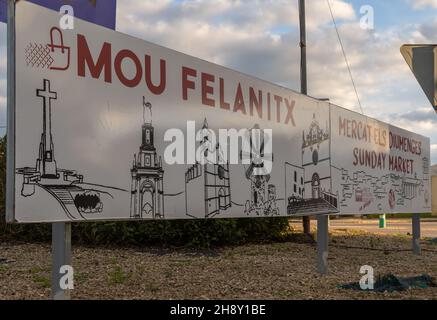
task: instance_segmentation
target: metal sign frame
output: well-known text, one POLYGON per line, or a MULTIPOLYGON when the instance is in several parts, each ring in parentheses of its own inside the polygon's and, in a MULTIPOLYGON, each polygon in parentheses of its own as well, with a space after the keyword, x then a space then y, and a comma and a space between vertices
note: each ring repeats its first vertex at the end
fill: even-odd
MULTIPOLYGON (((9 222, 14 222, 13 212, 14 214, 15 189, 15 91, 16 84, 15 79, 16 66, 15 53, 16 44, 15 41, 15 0, 8 0, 7 48, 7 125, 7 161, 6 192, 6 220, 9 222)), ((70 294, 69 290, 65 290, 60 287, 60 282, 62 275, 59 270, 62 266, 71 264, 71 223, 52 223, 52 268, 51 289, 52 299, 57 300, 70 300, 70 294)))
MULTIPOLYGON (((288 135, 295 135, 297 139, 301 138, 296 134, 302 134, 304 141, 304 146, 302 146, 302 152, 305 152, 305 160, 295 157, 294 156, 291 151, 285 150, 286 155, 282 154, 278 152, 280 156, 275 155, 275 159, 280 159, 277 166, 281 168, 277 171, 274 183, 270 182, 269 186, 272 185, 272 190, 274 206, 275 210, 277 210, 273 212, 279 212, 280 214, 273 213, 269 214, 274 211, 272 209, 266 213, 260 215, 267 216, 299 216, 307 214, 311 215, 315 213, 322 214, 334 214, 338 213, 343 214, 347 214, 360 210, 360 214, 373 214, 385 211, 385 206, 381 205, 378 209, 374 208, 365 210, 360 208, 360 207, 368 208, 367 202, 372 201, 368 198, 373 196, 371 195, 372 190, 366 193, 361 190, 361 196, 356 198, 355 203, 350 202, 351 206, 347 208, 345 206, 349 205, 348 199, 352 199, 352 196, 343 201, 347 204, 341 204, 341 209, 346 208, 344 211, 339 212, 340 208, 339 202, 339 196, 342 192, 342 189, 337 189, 338 184, 338 180, 341 179, 341 175, 345 175, 352 180, 351 176, 353 175, 355 170, 352 166, 352 158, 355 154, 352 155, 352 150, 347 150, 351 153, 344 154, 344 149, 334 147, 340 143, 333 143, 334 138, 334 134, 337 130, 335 129, 338 125, 341 129, 341 126, 350 127, 349 124, 353 124, 355 121, 359 124, 366 122, 372 122, 372 126, 379 130, 378 126, 383 127, 383 133, 389 135, 391 132, 391 130, 400 131, 400 128, 393 127, 386 123, 381 122, 358 114, 346 109, 314 99, 305 95, 302 95, 292 90, 288 89, 264 81, 259 85, 259 89, 263 89, 263 86, 267 86, 266 92, 272 91, 274 94, 276 90, 287 90, 287 92, 284 92, 284 96, 291 96, 290 100, 296 100, 296 101, 292 101, 293 103, 292 109, 294 110, 294 103, 298 101, 299 106, 298 111, 302 112, 301 114, 302 118, 302 122, 307 122, 311 125, 309 130, 301 127, 294 124, 294 117, 293 120, 293 126, 286 126, 278 127, 278 131, 280 130, 284 131, 288 135), (300 190, 298 196, 296 191, 294 192, 287 188, 292 186, 292 178, 285 179, 285 184, 280 180, 283 176, 283 172, 288 178, 287 172, 292 174, 294 170, 295 176, 302 177, 302 179, 305 183, 303 190, 308 191, 306 195, 302 195, 300 190), (307 211, 311 210, 311 212, 304 211, 307 201, 310 205, 311 200, 323 200, 324 203, 328 201, 331 206, 327 207, 322 205, 320 211, 316 211, 313 206, 308 205, 309 209, 307 211), (313 175, 313 179, 316 175, 316 180, 312 180, 317 182, 318 189, 312 193, 314 195, 309 195, 310 191, 309 185, 311 182, 311 175, 314 171, 319 174, 321 170, 325 171, 330 170, 329 174, 324 172, 322 177, 317 174, 313 175), (313 145, 321 146, 325 149, 319 151, 323 151, 323 156, 321 152, 316 154, 315 158, 313 152, 312 162, 310 155, 312 151, 313 145), (321 138, 308 138, 307 132, 312 132, 314 126, 315 129, 320 131, 321 138), (320 161, 319 160, 326 161, 326 169, 324 165, 320 170, 316 168, 320 161), (319 123, 319 118, 326 120, 326 129, 325 131, 323 123, 319 123), (325 192, 325 188, 327 193, 323 193, 323 196, 326 196, 326 200, 321 198, 321 191, 325 192), (295 197, 296 201, 290 204, 290 198, 292 198, 295 197), (289 163, 289 156, 296 158, 289 163), (331 113, 333 114, 332 118, 337 120, 331 122, 331 113), (322 180, 327 181, 326 185, 321 183, 322 180), (348 125, 343 124, 342 119, 348 123, 348 125), (311 117, 310 113, 314 113, 311 123, 311 117), (283 194, 284 191, 286 197, 280 198, 283 194), (285 163, 284 170, 281 163, 285 163), (320 112, 322 117, 318 114, 316 118, 316 114, 320 112), (307 170, 309 164, 312 166, 307 170), (335 170, 335 174, 332 174, 333 170, 335 170), (338 123, 337 119, 341 119, 338 123), (302 211, 306 214, 301 214, 302 211), (335 192, 337 196, 335 199, 335 192), (279 174, 280 178, 277 177, 279 174), (336 181, 334 181, 334 176, 335 178, 336 181)), ((55 216, 49 216, 49 210, 47 210, 48 206, 45 206, 46 202, 42 201, 38 202, 38 201, 31 203, 36 200, 32 198, 30 192, 26 191, 24 187, 31 187, 32 182, 28 177, 35 173, 35 170, 33 171, 30 170, 26 171, 26 169, 33 169, 28 167, 28 163, 34 162, 34 157, 28 160, 23 164, 19 157, 23 158, 21 154, 23 150, 21 148, 24 144, 15 145, 15 141, 26 141, 24 139, 20 140, 24 134, 26 138, 34 135, 37 132, 31 131, 26 131, 26 127, 32 127, 32 125, 26 126, 27 122, 24 120, 28 113, 32 114, 32 116, 37 116, 39 115, 31 112, 33 112, 31 108, 25 109, 24 106, 28 104, 28 102, 34 103, 31 97, 30 90, 34 90, 33 84, 34 80, 28 80, 33 78, 31 77, 40 78, 38 77, 44 73, 25 73, 29 70, 23 69, 20 63, 17 67, 15 64, 15 59, 22 58, 23 40, 33 40, 32 37, 28 39, 26 38, 28 33, 24 31, 31 31, 28 29, 23 29, 23 32, 20 31, 21 25, 16 26, 15 21, 16 17, 15 6, 16 1, 10 1, 8 4, 11 11, 10 18, 10 22, 8 25, 8 54, 9 58, 8 71, 8 83, 10 84, 8 87, 8 131, 8 173, 7 208, 7 217, 9 222, 21 222, 25 223, 44 222, 60 222, 64 221, 69 222, 66 218, 57 216, 53 214, 55 216), (15 181, 15 179, 19 179, 17 174, 23 175, 23 188, 21 192, 22 198, 18 198, 17 194, 21 191, 15 189, 21 187, 14 184, 20 180, 15 181), (20 91, 15 92, 16 88, 16 84, 17 80, 20 81, 20 91), (27 206, 22 206, 20 201, 24 199, 28 199, 27 206), (40 214, 31 215, 27 214, 32 210, 40 214), (15 33, 15 29, 16 27, 19 33, 17 39, 15 33), (24 107, 16 108, 16 104, 17 102, 24 107), (34 210, 34 205, 41 204, 39 208, 34 210), (16 125, 20 126, 19 130, 15 133, 16 125), (27 85, 32 83, 32 87, 22 87, 27 85), (23 98, 26 98, 25 103, 23 103, 23 98), (28 178, 27 183, 24 177, 28 178), (26 94, 21 90, 26 90, 26 94), (18 214, 14 211, 19 211, 18 214), (17 160, 20 163, 16 163, 17 160), (15 171, 21 171, 18 173, 15 171), (17 150, 18 154, 15 153, 17 150), (16 151, 16 146, 18 148, 16 151), (29 100, 26 99, 29 97, 29 100)), ((71 221, 103 221, 107 220, 116 221, 128 221, 132 219, 136 219, 140 217, 142 221, 143 216, 138 214, 134 209, 132 212, 132 203, 138 204, 132 200, 132 195, 130 203, 131 205, 130 219, 126 212, 126 216, 120 215, 110 215, 114 213, 100 215, 96 214, 93 215, 91 214, 87 216, 82 215, 83 211, 79 204, 75 204, 77 211, 75 214, 77 215, 70 219, 71 221)), ((246 81, 259 80, 257 79, 238 72, 210 63, 204 62, 203 60, 204 65, 201 66, 202 70, 199 69, 199 71, 211 72, 212 74, 217 73, 218 76, 222 70, 231 73, 225 78, 231 82, 240 82, 242 83, 246 81)), ((170 49, 164 48, 160 48, 163 49, 159 54, 168 59, 173 59, 175 67, 180 68, 179 64, 184 67, 184 63, 189 65, 195 62, 200 62, 200 60, 186 55, 181 54, 170 49)), ((246 208, 244 212, 239 208, 233 212, 227 209, 228 207, 227 205, 225 210, 224 208, 221 213, 212 216, 219 218, 227 218, 246 217, 246 208)), ((404 206, 396 208, 396 206, 390 204, 393 213, 399 213, 412 211, 423 212, 421 206, 418 205, 404 206)), ((162 195, 160 198, 161 200, 164 196, 164 195, 170 198, 171 196, 181 194, 182 192, 177 193, 173 191, 178 191, 182 190, 182 186, 183 176, 178 173, 177 172, 177 176, 181 178, 178 180, 175 178, 175 181, 179 184, 177 188, 181 190, 171 190, 166 195, 163 190, 158 188, 156 193, 162 195)), ((186 217, 181 213, 179 216, 179 212, 170 217, 164 217, 171 219, 188 219, 193 218, 192 214, 196 210, 200 212, 197 207, 192 210, 191 206, 189 211, 186 205, 186 217)), ((114 37, 113 41, 116 42, 121 43, 121 46, 126 45, 125 41, 128 41, 125 35, 118 33, 107 33, 106 36, 109 40, 112 36, 114 37)), ((123 181, 123 189, 118 189, 124 192, 123 197, 123 210, 130 210, 126 208, 128 208, 126 199, 128 198, 127 194, 133 194, 133 190, 129 193, 127 185, 128 184, 127 179, 123 181)), ((57 17, 53 14, 47 15, 47 17, 51 21, 50 25, 41 24, 41 32, 43 32, 47 26, 49 30, 58 29, 53 25, 58 23, 56 22, 57 17)), ((25 4, 27 7, 27 3, 23 3, 23 12, 27 12, 32 17, 36 18, 35 14, 46 14, 43 10, 37 8, 36 5, 32 9, 29 3, 28 11, 24 11, 25 4)), ((176 102, 175 99, 181 99, 174 92, 169 90, 170 91, 168 95, 163 97, 163 104, 170 105, 168 102, 170 101, 171 103, 176 102)), ((391 152, 387 145, 388 136, 387 139, 383 142, 384 144, 374 145, 379 148, 381 146, 383 147, 376 151, 378 151, 377 155, 381 155, 385 156, 388 152, 391 152)), ((42 171, 38 171, 39 167, 35 169, 40 173, 39 177, 50 176, 55 176, 59 173, 65 174, 69 172, 73 172, 73 170, 57 170, 55 163, 56 175, 52 174, 50 175, 45 173, 41 174, 42 171)), ((243 207, 244 207, 244 203, 252 190, 248 188, 243 190, 244 194, 244 198, 239 199, 238 203, 239 207, 243 207)), ((342 139, 340 144, 344 146, 343 141, 350 142, 352 138, 348 134, 344 133, 339 133, 336 138, 342 139)), ((79 29, 83 27, 85 35, 89 30, 91 34, 94 29, 89 26, 90 25, 85 24, 81 26, 81 23, 86 23, 78 21, 79 29)), ((362 168, 366 167, 370 168, 368 173, 373 176, 371 178, 379 177, 379 172, 371 172, 370 170, 374 170, 376 167, 371 167, 363 164, 359 164, 362 168)), ((146 50, 160 49, 155 45, 146 41, 145 43, 141 44, 146 50)), ((78 128, 74 122, 69 120, 70 118, 64 116, 64 118, 60 117, 64 125, 71 124, 74 128, 74 129, 78 128)), ((113 170, 114 174, 110 177, 116 177, 122 172, 124 173, 126 171, 119 171, 119 168, 125 168, 123 163, 123 167, 117 167, 120 163, 116 163, 116 165, 112 167, 118 170, 113 170)), ((358 150, 359 152, 364 151, 368 153, 368 148, 362 146, 358 144, 365 144, 360 140, 355 139, 357 143, 357 147, 363 148, 358 150)), ((176 204, 176 200, 172 203, 173 207, 167 211, 179 209, 178 204, 179 206, 181 202, 178 197, 176 204)), ((426 143, 427 147, 427 153, 426 157, 429 158, 428 154, 429 150, 428 148, 429 144, 429 139, 421 136, 417 139, 424 139, 423 143, 426 143)), ((101 172, 95 167, 86 167, 90 170, 97 175, 103 176, 101 172)), ((91 99, 100 98, 105 92, 101 91, 101 92, 94 95, 89 98, 91 99)), ((162 204, 162 209, 158 210, 159 211, 156 215, 159 218, 161 218, 165 212, 162 204)), ((137 167, 136 163, 130 169, 131 175, 136 174, 137 167)), ((79 175, 74 176, 82 185, 83 181, 83 176, 79 175)), ((70 102, 75 101, 76 97, 69 96, 65 101, 70 102)), ((190 198, 192 203, 198 202, 200 203, 199 197, 193 197, 195 198, 190 198)), ((195 107, 197 102, 188 101, 187 104, 191 107, 195 107)), ((109 205, 105 206, 110 212, 111 206, 115 204, 109 201, 109 205)), ((125 100, 125 92, 123 92, 117 96, 125 100)), ((254 217, 251 210, 247 210, 250 213, 247 213, 247 217, 254 217)), ((241 190, 241 185, 236 184, 235 190, 239 193, 239 187, 241 190)), ((226 127, 229 123, 222 120, 221 125, 226 127)), ((191 166, 185 174, 186 181, 187 178, 187 174, 189 174, 192 167, 191 166)), ((135 103, 135 101, 130 100, 126 103, 130 105, 135 103)), ((186 188, 185 190, 185 205, 187 202, 187 193, 186 188)), ((213 215, 208 213, 205 214, 205 218, 209 218, 213 215)), ((66 216, 70 218, 71 212, 66 211, 66 216)), ((388 190, 384 191, 384 196, 387 198, 388 190)), ((162 109, 166 112, 160 114, 170 111, 174 109, 164 109, 162 109)), ((68 103, 61 103, 62 106, 68 106, 68 103)), ((128 119, 131 120, 136 120, 135 116, 128 119)), ((253 123, 253 120, 247 120, 247 123, 253 123)), ((129 153, 129 155, 132 149, 132 155, 135 151, 132 147, 129 153)), ((55 185, 52 181, 46 185, 55 185)), ((78 192, 75 194, 71 194, 71 196, 78 196, 78 192)), ((252 209, 252 202, 249 201, 251 205, 250 205, 249 209, 252 209)), ((78 83, 76 88, 80 88, 80 83, 78 83)), ((200 213, 194 217, 200 218, 200 213)), ((44 80, 44 87, 46 83, 46 81, 49 82, 49 80, 44 80)), ((410 135, 410 133, 405 132, 404 135, 410 135)), ((117 214, 121 211, 117 207, 117 214)), ((263 191, 265 194, 267 188, 264 188, 263 191)), ((235 198, 233 193, 232 198, 233 202, 235 198)), ((132 42, 128 42, 128 45, 132 45, 132 42)), ((73 131, 69 131, 71 137, 73 131)), ((71 142, 71 141, 67 139, 67 144, 71 142)), ((279 140, 282 141, 289 142, 289 140, 279 140)), ((105 172, 105 178, 109 175, 105 172)), ((160 177, 160 181, 164 181, 162 177, 160 177)), ((185 188, 187 187, 187 183, 185 180, 185 188)), ((382 175, 386 173, 384 170, 381 174, 382 175)), ((128 137, 130 140, 133 136, 133 135, 128 137)), ((242 169, 237 172, 241 174, 242 169)), ((149 219, 148 215, 144 220, 149 219)), ((234 87, 232 83, 232 90, 236 87, 234 87)), ((110 158, 107 153, 106 158, 110 158)), ((389 211, 390 209, 388 207, 388 203, 386 205, 389 211)), ((188 114, 189 119, 192 115, 188 114)), ((127 160, 125 156, 123 161, 127 160)), ((38 164, 41 159, 38 158, 38 164)), ((137 204, 135 208, 140 207, 137 204)), ((429 209, 424 207, 424 211, 425 210, 429 209)), ((29 37, 33 34, 29 33, 29 37)), ((179 85, 177 82, 173 84, 179 85)), ((37 95, 40 97, 38 92, 37 90, 37 95)), ((260 119, 265 120, 261 116, 260 119)), ((354 163, 354 167, 358 165, 354 163)), ((76 166, 72 166, 70 167, 76 168, 76 166)), ((175 175, 170 178, 177 177, 175 175)), ((420 202, 420 199, 416 199, 416 200, 420 202)), ((154 213, 153 218, 156 218, 154 213)), ((18 13, 20 16, 20 9, 18 13)), ((44 101, 44 108, 46 107, 44 101)), ((185 117, 187 113, 182 116, 185 117)), ((153 126, 151 129, 153 133, 153 126)), ((110 152, 114 151, 112 148, 110 152)), ((386 163, 385 158, 384 159, 384 163, 386 163)), ((161 171, 163 169, 161 164, 161 171)), ((105 184, 108 185, 107 180, 105 184)), ((230 188, 228 184, 226 187, 230 188)), ((242 185, 246 188, 248 186, 242 185)), ((68 201, 73 200, 69 198, 68 201)), ((207 110, 213 110, 211 109, 204 109, 207 110)), ((298 187, 301 186, 297 183, 298 187)), ((134 39, 136 41, 140 39, 134 39)), ((224 77, 227 75, 221 75, 224 77)), ((187 112, 186 110, 181 112, 187 112)), ((50 161, 52 158, 50 155, 50 161)), ((98 184, 94 184, 95 187, 98 184)), ((266 182, 264 185, 267 186, 266 182)), ((137 192, 138 187, 135 191, 137 192)), ((159 206, 161 203, 160 199, 159 206)), ((46 76, 48 74, 43 74, 46 76)), ((147 124, 150 126, 152 124, 147 124)), ((165 127, 160 127, 165 129, 165 127)), ((162 155, 162 150, 160 152, 162 155)), ((128 153, 123 153, 124 155, 128 153)), ((246 185, 249 183, 247 181, 246 185)), ((41 37, 41 34, 38 35, 41 37)), ((62 88, 65 90, 65 87, 62 88)), ((131 159, 128 161, 131 162, 131 159)), ((84 163, 81 164, 84 166, 84 163)), ((64 109, 68 109, 67 107, 64 109)), ((420 135, 414 134, 418 136, 420 135)), ((371 140, 369 137, 369 141, 371 140)), ((136 148, 136 144, 134 147, 136 148)), ((146 123, 142 124, 145 125, 146 123)), ((205 186, 206 189, 206 183, 205 186)), ((167 209, 167 203, 166 206, 167 209)))
POLYGON ((14 222, 15 196, 15 102, 16 84, 15 80, 16 70, 15 52, 16 48, 15 25, 15 0, 8 0, 8 13, 7 36, 7 163, 6 186, 6 218, 8 222, 14 222))

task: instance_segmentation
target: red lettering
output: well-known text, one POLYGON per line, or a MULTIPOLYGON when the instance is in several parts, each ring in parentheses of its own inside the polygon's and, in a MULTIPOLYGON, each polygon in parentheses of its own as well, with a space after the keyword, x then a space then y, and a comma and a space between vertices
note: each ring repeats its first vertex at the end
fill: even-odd
POLYGON ((287 114, 285 122, 285 124, 289 124, 291 121, 292 126, 296 126, 293 113, 294 112, 295 102, 296 101, 291 100, 290 103, 288 99, 285 99, 285 103, 287 108, 287 114))
POLYGON ((121 83, 130 88, 138 86, 142 78, 142 68, 141 63, 137 56, 132 51, 128 50, 121 50, 117 55, 114 63, 115 71, 121 83), (135 75, 132 79, 128 79, 124 74, 122 68, 122 63, 125 58, 131 59, 134 63, 136 71, 135 70, 135 75))
POLYGON ((234 108, 234 112, 240 111, 244 114, 246 115, 246 109, 243 95, 241 85, 239 82, 235 99, 234 108))
POLYGON ((197 77, 197 71, 193 69, 185 67, 183 67, 182 70, 182 82, 183 100, 188 100, 188 89, 195 89, 195 82, 191 80, 188 79, 188 76, 195 77, 197 77))
POLYGON ((344 136, 346 132, 346 119, 341 119, 343 118, 339 117, 339 133, 340 137, 342 135, 344 136))
POLYGON ((214 88, 207 83, 211 82, 215 82, 215 78, 213 75, 205 73, 201 73, 202 91, 202 102, 203 104, 208 106, 215 107, 215 100, 207 96, 213 94, 214 94, 214 88))
POLYGON ((280 112, 281 104, 283 100, 283 98, 279 96, 275 95, 274 98, 274 99, 276 102, 277 111, 276 114, 277 118, 277 122, 280 123, 281 121, 281 114, 280 112))
POLYGON ((356 166, 357 166, 359 161, 358 158, 359 150, 358 148, 354 148, 353 153, 354 158, 353 165, 356 166))
POLYGON ((352 122, 352 138, 357 139, 357 123, 354 119, 352 122))
POLYGON ((226 102, 225 103, 224 92, 224 82, 223 78, 220 78, 220 105, 221 109, 228 110, 230 110, 230 104, 226 102))
POLYGON ((96 79, 100 78, 101 73, 104 69, 104 81, 108 83, 112 83, 111 54, 111 44, 106 42, 103 45, 96 64, 94 61, 88 46, 86 39, 83 35, 77 34, 78 56, 78 75, 82 77, 86 77, 85 65, 87 65, 92 77, 96 79))
POLYGON ((151 56, 147 55, 145 57, 145 77, 146 83, 151 93, 155 94, 156 95, 161 95, 164 91, 166 87, 166 61, 162 59, 160 61, 160 80, 159 85, 154 85, 152 80, 151 77, 152 73, 151 66, 151 56))
POLYGON ((250 111, 250 115, 253 116, 254 114, 254 108, 256 108, 257 112, 259 118, 262 119, 263 115, 262 95, 262 91, 260 89, 258 92, 258 97, 257 97, 253 88, 251 86, 249 90, 250 92, 249 96, 250 111))
POLYGON ((271 121, 271 95, 269 92, 267 95, 267 99, 268 103, 267 104, 268 116, 268 120, 271 121))

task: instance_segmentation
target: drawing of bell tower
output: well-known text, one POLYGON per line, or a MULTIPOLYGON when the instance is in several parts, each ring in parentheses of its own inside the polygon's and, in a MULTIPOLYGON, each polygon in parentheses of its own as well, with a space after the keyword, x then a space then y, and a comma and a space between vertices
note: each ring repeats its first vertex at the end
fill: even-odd
POLYGON ((154 143, 154 128, 152 124, 152 105, 145 101, 145 97, 143 97, 143 113, 142 140, 138 155, 134 155, 133 165, 131 171, 132 180, 131 189, 131 205, 130 214, 131 218, 147 218, 160 219, 164 218, 164 213, 163 172, 161 157, 158 157, 154 143))
POLYGON ((316 114, 314 114, 312 122, 308 130, 303 132, 302 159, 302 166, 304 169, 304 181, 305 199, 322 199, 324 193, 330 193, 332 188, 331 183, 331 165, 330 142, 330 130, 327 122, 325 128, 322 127, 317 119, 316 114))
POLYGON ((206 117, 201 132, 203 136, 200 142, 198 150, 202 150, 205 162, 202 164, 198 161, 185 172, 185 189, 186 211, 187 216, 195 218, 211 218, 224 213, 232 206, 231 195, 229 162, 224 157, 223 151, 219 143, 214 144, 208 125, 206 117), (204 205, 204 210, 201 211, 197 210, 197 204, 195 200, 199 195, 203 195, 204 205))

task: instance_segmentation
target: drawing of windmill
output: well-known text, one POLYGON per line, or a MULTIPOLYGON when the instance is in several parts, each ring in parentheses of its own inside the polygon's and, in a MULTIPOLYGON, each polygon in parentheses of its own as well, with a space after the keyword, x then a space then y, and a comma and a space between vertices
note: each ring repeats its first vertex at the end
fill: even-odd
POLYGON ((265 152, 266 146, 270 141, 268 140, 272 138, 264 134, 264 130, 261 130, 257 123, 253 128, 249 130, 245 138, 247 148, 242 148, 250 150, 242 150, 240 153, 240 159, 245 163, 249 164, 245 171, 246 179, 250 181, 251 187, 250 193, 251 199, 246 201, 245 210, 245 214, 250 215, 264 216, 275 215, 279 215, 279 210, 277 203, 276 186, 272 184, 269 184, 271 177, 266 161, 273 161, 273 154, 265 152))

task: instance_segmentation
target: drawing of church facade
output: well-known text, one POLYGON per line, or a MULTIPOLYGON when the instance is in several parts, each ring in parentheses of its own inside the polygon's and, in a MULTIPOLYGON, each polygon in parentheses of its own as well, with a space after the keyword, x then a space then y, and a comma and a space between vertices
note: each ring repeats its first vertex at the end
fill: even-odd
POLYGON ((232 206, 231 197, 230 176, 229 163, 224 161, 221 148, 218 143, 214 146, 205 147, 211 140, 207 134, 208 126, 206 118, 202 127, 204 134, 198 150, 204 147, 205 164, 197 163, 189 168, 185 174, 185 197, 186 215, 195 218, 211 218, 223 213, 232 206), (208 158, 208 152, 214 153, 215 161, 211 162, 208 158), (199 211, 198 206, 199 200, 202 202, 203 210, 199 211))
POLYGON ((326 128, 322 129, 314 114, 311 125, 307 133, 303 131, 302 160, 302 166, 304 169, 304 180, 305 198, 310 199, 317 199, 322 198, 326 194, 330 194, 332 189, 331 163, 330 140, 330 136, 328 123, 326 123, 326 128))
POLYGON ((333 191, 330 131, 328 123, 323 129, 314 113, 313 119, 308 130, 303 132, 302 137, 302 165, 297 165, 285 163, 286 185, 286 199, 288 199, 288 205, 287 210, 289 215, 296 214, 301 214, 315 212, 333 213, 338 212, 338 193, 333 191))
POLYGON ((138 154, 135 154, 131 171, 131 194, 130 217, 136 219, 152 218, 153 219, 164 219, 164 171, 162 165, 162 159, 157 154, 156 148, 154 144, 154 128, 152 124, 152 107, 150 103, 143 103, 144 112, 143 116, 144 120, 142 127, 142 141, 138 154))

